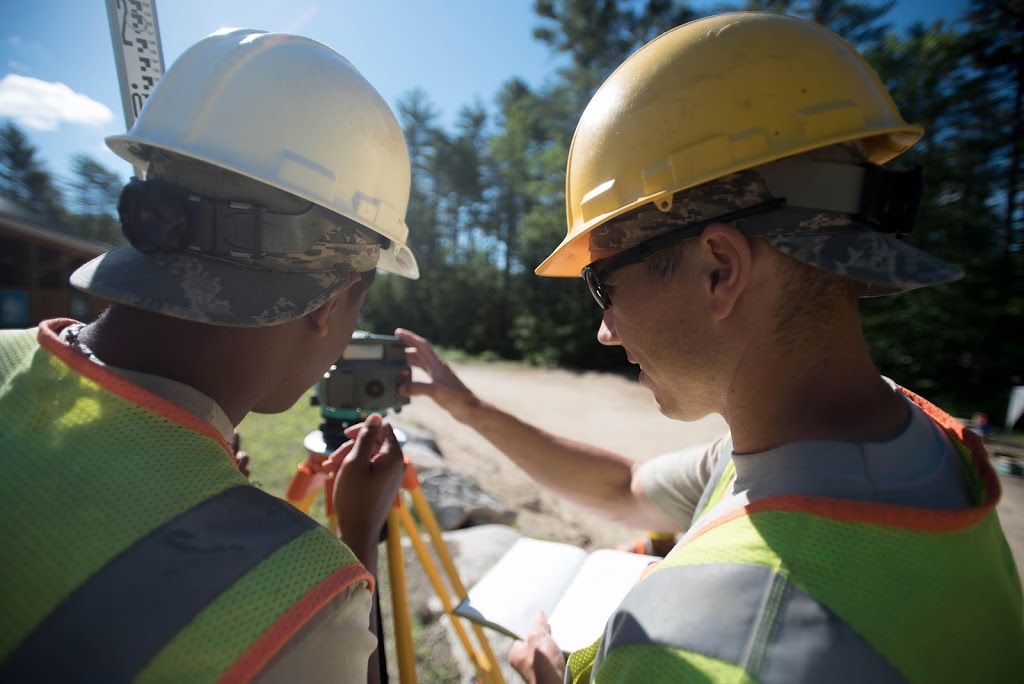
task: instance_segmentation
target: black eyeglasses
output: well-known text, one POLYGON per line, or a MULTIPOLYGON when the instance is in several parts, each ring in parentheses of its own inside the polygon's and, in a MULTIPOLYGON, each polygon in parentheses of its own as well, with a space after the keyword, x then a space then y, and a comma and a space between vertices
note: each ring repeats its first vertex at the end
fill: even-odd
POLYGON ((608 278, 615 272, 627 266, 644 262, 671 246, 698 236, 703 229, 713 223, 726 223, 750 216, 768 212, 785 203, 785 198, 777 198, 772 200, 690 224, 640 243, 606 259, 595 262, 584 267, 581 273, 594 299, 603 310, 607 310, 611 305, 610 297, 604 285, 608 278))

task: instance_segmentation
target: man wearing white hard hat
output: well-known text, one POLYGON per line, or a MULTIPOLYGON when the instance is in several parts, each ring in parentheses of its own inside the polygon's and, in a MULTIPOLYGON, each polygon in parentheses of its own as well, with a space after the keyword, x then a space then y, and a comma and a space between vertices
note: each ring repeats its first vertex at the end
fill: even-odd
POLYGON ((5 547, 0 596, 6 617, 0 635, 0 681, 374 681, 379 676, 371 614, 379 536, 403 475, 403 457, 392 428, 373 415, 327 462, 336 472, 334 497, 340 539, 289 505, 251 485, 236 467, 229 444, 234 429, 249 411, 272 413, 287 410, 339 358, 352 333, 377 267, 412 279, 419 276, 404 224, 412 174, 402 131, 387 104, 351 63, 327 46, 297 35, 223 29, 186 50, 159 82, 129 133, 107 138, 112 151, 147 173, 124 187, 118 208, 127 244, 89 262, 72 275, 72 285, 113 304, 93 323, 51 319, 30 330, 0 332, 0 532, 5 547))

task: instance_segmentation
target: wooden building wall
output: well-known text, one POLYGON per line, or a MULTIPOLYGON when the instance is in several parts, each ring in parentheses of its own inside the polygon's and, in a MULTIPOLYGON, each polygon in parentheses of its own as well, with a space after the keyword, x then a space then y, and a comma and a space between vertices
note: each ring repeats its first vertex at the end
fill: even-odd
POLYGON ((68 279, 75 269, 103 251, 105 246, 99 243, 84 249, 72 240, 64 241, 58 231, 49 237, 46 230, 35 230, 30 233, 3 221, 0 216, 0 328, 17 328, 30 327, 47 318, 66 317, 89 322, 98 315, 106 305, 104 301, 76 290, 69 285, 68 279))

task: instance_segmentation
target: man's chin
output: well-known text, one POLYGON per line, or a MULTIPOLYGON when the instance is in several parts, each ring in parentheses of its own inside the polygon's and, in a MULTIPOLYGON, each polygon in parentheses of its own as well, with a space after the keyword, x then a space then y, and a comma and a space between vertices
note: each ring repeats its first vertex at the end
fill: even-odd
POLYGON ((671 398, 662 396, 655 388, 649 385, 644 386, 650 391, 660 413, 667 418, 677 421, 686 422, 692 422, 701 420, 711 414, 712 411, 702 411, 694 407, 685 407, 671 401, 671 398))
POLYGON ((639 376, 639 384, 647 389, 651 394, 660 412, 668 417, 672 417, 666 409, 657 387, 653 381, 651 381, 649 376, 641 369, 639 376))
POLYGON ((287 410, 287 408, 267 407, 258 406, 252 409, 250 413, 254 414, 263 415, 273 415, 281 413, 287 410))
POLYGON ((250 409, 252 413, 267 415, 282 413, 288 410, 295 404, 299 397, 291 398, 287 397, 283 398, 273 398, 272 397, 262 399, 250 409))

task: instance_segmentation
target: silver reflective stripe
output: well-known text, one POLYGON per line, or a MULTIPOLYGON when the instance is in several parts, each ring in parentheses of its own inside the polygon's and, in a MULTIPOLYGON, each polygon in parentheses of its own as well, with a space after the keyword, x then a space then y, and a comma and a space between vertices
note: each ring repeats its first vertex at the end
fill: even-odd
POLYGON ((692 530, 697 520, 702 517, 708 504, 710 498, 723 476, 725 470, 728 464, 732 460, 733 454, 731 435, 726 440, 722 447, 711 475, 694 510, 690 525, 690 529, 692 530))
POLYGON ((222 491, 159 527, 120 554, 78 588, 21 643, 0 666, 0 682, 66 682, 79 681, 116 682, 132 680, 179 631, 238 580, 281 547, 317 526, 316 522, 288 504, 252 486, 244 485, 222 491))
POLYGON ((602 661, 613 649, 636 644, 654 644, 709 656, 741 667, 753 678, 765 684, 788 684, 802 682, 899 682, 906 681, 892 666, 839 617, 776 571, 765 566, 735 563, 676 566, 653 572, 627 596, 607 624, 592 670, 596 674, 602 661))

